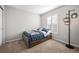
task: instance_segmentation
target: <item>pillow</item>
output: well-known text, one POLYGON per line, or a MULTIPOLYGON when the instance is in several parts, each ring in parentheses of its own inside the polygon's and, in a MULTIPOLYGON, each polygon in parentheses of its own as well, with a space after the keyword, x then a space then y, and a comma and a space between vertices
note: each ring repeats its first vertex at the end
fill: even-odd
POLYGON ((45 28, 43 28, 42 31, 45 31, 47 34, 48 30, 45 28))
POLYGON ((41 27, 37 29, 37 30, 41 31, 43 28, 41 27))
POLYGON ((40 28, 36 29, 39 30, 40 30, 40 28))

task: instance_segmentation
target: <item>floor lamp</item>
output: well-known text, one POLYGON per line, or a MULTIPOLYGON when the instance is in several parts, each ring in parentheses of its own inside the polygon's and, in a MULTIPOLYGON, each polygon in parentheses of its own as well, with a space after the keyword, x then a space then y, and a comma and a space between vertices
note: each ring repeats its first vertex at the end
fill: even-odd
POLYGON ((78 14, 74 12, 76 11, 74 10, 68 10, 68 14, 67 12, 65 19, 64 17, 64 22, 67 26, 68 24, 68 44, 66 44, 66 47, 72 49, 74 49, 73 45, 72 47, 70 40, 71 42, 70 37, 70 31, 71 19, 74 19, 78 17, 78 14))

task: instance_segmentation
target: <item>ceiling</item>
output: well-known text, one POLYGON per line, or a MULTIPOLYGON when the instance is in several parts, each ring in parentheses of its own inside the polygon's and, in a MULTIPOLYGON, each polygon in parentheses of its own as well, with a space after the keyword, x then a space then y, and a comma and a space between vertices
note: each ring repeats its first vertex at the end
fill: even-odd
POLYGON ((17 8, 30 12, 37 14, 42 14, 47 12, 51 10, 60 6, 61 5, 8 5, 15 8, 17 8))

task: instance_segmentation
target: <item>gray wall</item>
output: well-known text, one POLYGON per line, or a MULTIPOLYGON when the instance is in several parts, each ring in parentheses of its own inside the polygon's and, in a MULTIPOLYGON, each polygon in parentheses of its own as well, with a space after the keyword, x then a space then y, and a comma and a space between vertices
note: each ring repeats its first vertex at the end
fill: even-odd
POLYGON ((6 41, 12 41, 17 39, 21 39, 21 36, 23 31, 27 31, 38 28, 39 26, 40 28, 40 15, 35 14, 25 11, 15 8, 9 6, 5 6, 5 12, 6 10, 5 15, 5 31, 6 31, 5 35, 6 41))
MULTIPOLYGON (((54 14, 58 14, 58 33, 57 34, 53 34, 53 37, 57 40, 67 43, 68 41, 68 26, 66 25, 64 25, 63 19, 66 15, 67 11, 70 10, 75 9, 78 14, 79 15, 79 6, 75 6, 71 5, 72 6, 63 6, 59 8, 52 10, 46 13, 41 15, 41 25, 42 27, 46 27, 47 23, 46 19, 48 15, 49 16, 54 14)), ((72 19, 71 22, 71 43, 74 45, 79 46, 79 16, 78 17, 77 19, 72 19)))

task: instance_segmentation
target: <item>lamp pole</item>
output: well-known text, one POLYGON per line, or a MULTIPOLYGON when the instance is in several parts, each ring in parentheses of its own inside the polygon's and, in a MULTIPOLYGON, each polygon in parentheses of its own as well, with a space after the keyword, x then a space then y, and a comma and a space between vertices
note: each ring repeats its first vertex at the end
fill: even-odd
POLYGON ((69 22, 68 31, 69 29, 68 36, 68 44, 66 44, 66 48, 67 47, 71 49, 75 48, 70 44, 70 28, 71 18, 71 14, 69 13, 73 10, 68 10, 68 16, 69 22))

